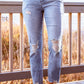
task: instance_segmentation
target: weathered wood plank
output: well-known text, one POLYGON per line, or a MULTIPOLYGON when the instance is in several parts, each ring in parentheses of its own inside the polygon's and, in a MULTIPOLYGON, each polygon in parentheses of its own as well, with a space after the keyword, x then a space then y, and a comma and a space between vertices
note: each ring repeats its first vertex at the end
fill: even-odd
POLYGON ((77 2, 64 2, 64 12, 67 13, 78 13, 79 12, 84 13, 84 2, 79 2, 81 3, 77 2))
POLYGON ((13 24, 12 26, 13 20, 13 14, 11 13, 9 13, 9 68, 11 73, 13 70, 13 24))
POLYGON ((77 51, 78 49, 77 53, 77 57, 78 65, 80 65, 81 61, 81 13, 78 13, 78 25, 77 36, 78 36, 77 39, 78 37, 77 42, 77 51))
MULTIPOLYGON (((84 84, 84 80, 78 80, 80 81, 76 81, 68 82, 60 83, 61 84, 84 84)), ((59 84, 59 83, 58 83, 58 84, 59 84)))
POLYGON ((69 61, 68 59, 69 62, 70 67, 72 64, 72 13, 69 13, 69 61))
POLYGON ((23 71, 24 65, 24 39, 23 35, 24 35, 23 22, 23 16, 21 12, 20 15, 20 67, 21 71, 23 71))
MULTIPOLYGON (((21 13, 22 11, 22 6, 23 2, 21 1, 0 1, 0 12, 3 13, 21 13)), ((84 2, 79 2, 81 3, 77 2, 63 2, 64 4, 64 12, 67 13, 71 13, 69 12, 76 13, 80 12, 83 13, 84 11, 84 2)))
MULTIPOLYGON (((30 69, 26 70, 20 71, 15 71, 15 70, 12 72, 7 72, 3 73, 5 72, 0 73, 0 81, 5 81, 16 80, 23 79, 27 79, 31 78, 31 74, 30 69)), ((68 74, 73 73, 84 72, 84 65, 79 65, 81 66, 76 65, 78 66, 74 65, 76 66, 67 66, 61 67, 61 74, 68 74)), ((44 78, 46 76, 48 76, 48 67, 47 67, 43 69, 43 74, 44 78)))

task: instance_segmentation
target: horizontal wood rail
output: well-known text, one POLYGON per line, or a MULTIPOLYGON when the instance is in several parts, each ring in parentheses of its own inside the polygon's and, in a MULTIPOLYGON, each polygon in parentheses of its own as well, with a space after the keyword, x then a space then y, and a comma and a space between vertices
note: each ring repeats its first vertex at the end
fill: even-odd
MULTIPOLYGON (((29 69, 27 70, 22 71, 18 71, 10 72, 0 73, 0 81, 4 81, 15 80, 23 79, 27 79, 31 78, 31 73, 29 69)), ((79 65, 81 66, 76 65, 78 66, 66 66, 61 68, 61 74, 66 74, 75 73, 84 72, 84 65, 79 65)), ((47 69, 48 71, 48 67, 47 67, 43 69, 43 74, 44 78, 46 76, 48 76, 47 69)))
MULTIPOLYGON (((3 13, 22 13, 22 3, 24 2, 20 1, 16 1, 18 2, 14 1, 0 1, 0 12, 3 13)), ((77 2, 64 2, 64 10, 65 8, 64 12, 67 13, 71 13, 69 12, 73 13, 77 13, 79 12, 83 13, 84 11, 84 2, 79 2, 81 3, 77 2)))

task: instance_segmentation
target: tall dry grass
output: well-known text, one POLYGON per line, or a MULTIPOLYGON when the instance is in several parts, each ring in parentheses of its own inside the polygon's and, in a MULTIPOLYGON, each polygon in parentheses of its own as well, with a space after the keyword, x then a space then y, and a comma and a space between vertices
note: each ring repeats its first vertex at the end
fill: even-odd
MULTIPOLYGON (((2 70, 5 71, 9 70, 9 25, 8 27, 9 23, 7 22, 2 22, 2 70)), ((19 69, 20 63, 20 26, 18 25, 13 25, 13 69, 19 69)), ((69 33, 68 29, 67 29, 63 31, 63 36, 62 41, 63 39, 63 46, 62 44, 63 50, 63 54, 62 65, 70 64, 69 63, 68 49, 69 45, 68 47, 69 43, 69 33)), ((24 38, 24 68, 28 68, 30 67, 29 56, 29 51, 30 53, 28 40, 27 36, 28 37, 25 24, 24 25, 24 36, 23 34, 24 38)), ((84 73, 75 73, 73 74, 65 74, 60 76, 60 82, 65 82, 79 80, 83 80, 84 78, 84 73)), ((72 64, 76 64, 78 63, 77 58, 77 31, 73 31, 72 34, 72 64)), ((44 66, 48 66, 48 57, 49 53, 48 48, 48 37, 47 32, 46 25, 44 25, 44 66)), ((10 81, 0 82, 3 84, 33 84, 32 82, 32 78, 30 79, 24 79, 23 81, 19 80, 10 81)), ((84 63, 84 58, 83 54, 84 50, 84 43, 82 39, 83 39, 83 36, 81 35, 82 36, 81 41, 81 63, 84 63)), ((44 77, 44 79, 48 78, 46 77, 44 77)), ((44 82, 44 84, 45 84, 45 80, 43 80, 44 82)))

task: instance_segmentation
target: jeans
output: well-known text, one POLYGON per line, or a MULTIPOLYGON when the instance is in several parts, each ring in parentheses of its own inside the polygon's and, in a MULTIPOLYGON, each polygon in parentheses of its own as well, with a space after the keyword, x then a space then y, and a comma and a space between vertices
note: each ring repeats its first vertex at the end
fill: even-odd
POLYGON ((55 82, 55 81, 59 82, 60 78, 61 69, 62 53, 62 24, 61 26, 62 22, 62 16, 64 12, 63 0, 23 0, 22 8, 22 12, 25 23, 27 29, 28 39, 30 46, 30 61, 31 75, 33 80, 33 84, 43 84, 43 75, 42 58, 42 53, 43 43, 42 36, 43 20, 43 14, 45 19, 45 20, 47 28, 48 36, 48 43, 49 55, 48 72, 48 81, 51 82, 55 82))

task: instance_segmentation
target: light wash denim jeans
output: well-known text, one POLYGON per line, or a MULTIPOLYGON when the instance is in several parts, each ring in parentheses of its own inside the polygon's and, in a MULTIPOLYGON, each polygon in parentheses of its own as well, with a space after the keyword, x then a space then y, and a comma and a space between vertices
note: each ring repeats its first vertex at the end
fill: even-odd
POLYGON ((22 9, 23 16, 27 30, 29 45, 30 43, 30 59, 31 75, 33 80, 33 84, 43 84, 43 76, 42 59, 42 51, 43 43, 42 36, 43 20, 43 13, 44 15, 44 16, 47 28, 48 34, 48 43, 49 55, 48 72, 48 80, 51 82, 55 82, 55 81, 59 82, 61 70, 62 53, 62 24, 61 26, 62 22, 62 16, 64 12, 64 9, 63 0, 23 0, 22 9))

